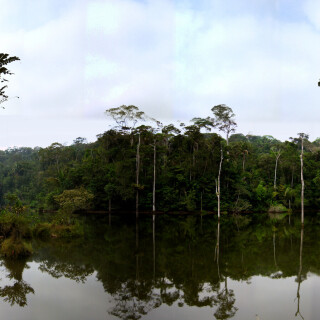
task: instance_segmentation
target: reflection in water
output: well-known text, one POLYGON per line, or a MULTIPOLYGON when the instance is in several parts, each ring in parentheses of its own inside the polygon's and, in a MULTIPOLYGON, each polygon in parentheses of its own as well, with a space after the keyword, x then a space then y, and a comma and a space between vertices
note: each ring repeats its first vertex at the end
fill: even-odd
MULTIPOLYGON (((305 237, 293 218, 289 227, 287 219, 271 221, 258 216, 256 223, 248 218, 237 220, 237 226, 228 216, 228 221, 221 220, 221 224, 209 217, 203 216, 202 231, 200 217, 157 217, 157 230, 155 226, 155 219, 148 217, 142 217, 137 221, 124 220, 114 215, 111 227, 107 215, 104 221, 98 219, 86 224, 86 237, 77 240, 61 241, 55 239, 47 243, 35 243, 33 258, 39 272, 45 273, 53 279, 66 277, 77 283, 77 291, 90 275, 94 275, 106 292, 105 300, 109 303, 106 318, 115 317, 122 319, 142 319, 153 310, 156 320, 163 318, 157 312, 175 310, 174 314, 178 314, 181 307, 199 312, 199 318, 229 319, 233 317, 241 319, 253 319, 257 312, 262 319, 273 319, 270 315, 266 316, 261 309, 242 304, 240 288, 250 288, 250 282, 256 285, 256 278, 265 280, 273 277, 272 284, 275 293, 282 287, 285 277, 292 283, 291 279, 297 276, 298 287, 290 288, 292 294, 297 295, 297 305, 286 304, 285 297, 275 295, 274 299, 279 299, 281 308, 285 306, 287 317, 282 315, 279 319, 289 319, 292 314, 309 319, 305 304, 307 300, 305 290, 303 300, 300 299, 300 285, 309 270, 319 275, 320 269, 315 248, 320 247, 319 226, 315 223, 306 224, 306 228, 313 228, 305 231, 305 237), (304 266, 302 269, 302 258, 303 240, 304 244, 304 266), (202 310, 207 310, 206 316, 201 316, 202 310), (300 312, 300 307, 303 311, 303 317, 300 312)), ((3 260, 2 264, 8 271, 8 277, 13 284, 9 286, 6 282, 0 289, 0 296, 9 304, 26 307, 28 294, 35 291, 22 277, 24 268, 28 268, 26 261, 3 260)), ((265 288, 259 287, 261 296, 265 297, 265 288)), ((189 315, 185 309, 182 314, 189 315)), ((264 307, 269 310, 269 304, 264 307)))
POLYGON ((23 280, 22 276, 24 268, 28 268, 26 260, 22 259, 18 260, 4 259, 2 264, 9 272, 7 276, 10 280, 16 280, 12 285, 7 285, 3 287, 0 287, 0 295, 4 301, 10 303, 11 307, 16 304, 22 307, 27 306, 27 296, 30 292, 34 294, 34 289, 27 283, 23 280))
MULTIPOLYGON (((160 306, 162 302, 159 294, 152 291, 154 281, 145 280, 144 274, 140 274, 140 257, 142 254, 139 247, 139 220, 136 218, 135 231, 135 248, 134 252, 135 258, 135 279, 129 279, 125 282, 121 284, 120 288, 116 292, 112 294, 114 305, 108 312, 112 315, 126 320, 132 319, 133 320, 139 319, 144 315, 145 315, 152 310, 160 306)), ((153 264, 155 269, 155 224, 153 220, 153 264)), ((153 271, 153 279, 155 275, 155 271, 153 271)))
POLYGON ((155 276, 156 264, 155 247, 155 214, 153 214, 153 229, 152 227, 153 233, 153 278, 155 281, 155 276))
POLYGON ((299 315, 303 320, 305 318, 301 315, 300 308, 300 285, 303 280, 302 279, 302 261, 303 243, 303 235, 304 231, 303 224, 301 228, 300 242, 300 246, 299 265, 299 270, 298 275, 296 281, 298 282, 297 295, 297 310, 295 314, 295 316, 299 315))
MULTIPOLYGON (((227 275, 224 278, 224 288, 220 290, 218 288, 216 294, 213 299, 214 303, 217 307, 216 311, 215 311, 214 315, 216 319, 225 319, 232 318, 236 313, 237 309, 234 305, 235 301, 235 298, 233 290, 228 289, 227 282, 227 275)), ((217 264, 217 268, 219 280, 219 283, 221 280, 219 264, 220 244, 220 220, 218 220, 217 229, 217 238, 215 252, 215 260, 217 264)))
POLYGON ((225 277, 224 283, 224 287, 223 289, 218 291, 217 295, 214 298, 214 302, 216 306, 217 304, 217 309, 214 314, 215 318, 220 320, 221 319, 228 319, 234 317, 238 309, 234 305, 235 301, 235 297, 234 292, 233 290, 228 289, 227 282, 227 277, 225 277))
POLYGON ((219 260, 220 244, 220 221, 219 219, 217 226, 217 238, 215 250, 215 260, 217 264, 218 275, 219 279, 221 278, 220 275, 219 260))

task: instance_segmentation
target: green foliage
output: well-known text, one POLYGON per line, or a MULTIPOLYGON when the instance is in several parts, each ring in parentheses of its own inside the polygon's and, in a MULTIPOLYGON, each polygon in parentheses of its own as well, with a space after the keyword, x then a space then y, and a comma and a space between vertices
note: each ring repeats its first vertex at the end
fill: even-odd
POLYGON ((288 209, 282 204, 274 204, 272 205, 271 205, 268 211, 271 212, 278 213, 283 212, 287 212, 288 209))
POLYGON ((256 196, 259 201, 263 201, 266 200, 267 196, 267 188, 264 186, 262 181, 260 181, 260 182, 256 189, 255 190, 256 196))
POLYGON ((85 210, 90 208, 91 207, 91 203, 94 197, 95 196, 91 193, 82 187, 81 188, 70 190, 64 190, 62 194, 58 195, 53 198, 57 201, 61 210, 65 213, 69 214, 77 210, 85 210))
POLYGON ((230 136, 228 147, 222 137, 217 134, 218 130, 224 132, 227 138, 235 129, 235 117, 231 108, 224 105, 212 107, 213 117, 194 118, 191 124, 181 124, 179 130, 171 124, 163 127, 158 123, 152 126, 156 122, 147 118, 144 113, 134 106, 124 106, 108 109, 106 114, 115 120, 116 127, 99 135, 95 143, 87 143, 84 138, 78 137, 70 147, 55 142, 46 148, 16 148, 0 151, 0 205, 19 215, 29 208, 54 211, 59 209, 67 215, 77 210, 95 209, 105 210, 111 200, 113 210, 132 210, 135 206, 136 191, 139 190, 139 209, 151 211, 152 205, 154 170, 154 145, 156 145, 155 171, 156 175, 156 208, 162 211, 192 211, 205 210, 211 212, 217 208, 216 188, 215 181, 219 172, 220 150, 222 144, 225 160, 222 165, 221 180, 221 210, 229 212, 266 211, 273 205, 281 204, 287 208, 297 209, 300 205, 300 170, 299 149, 304 141, 305 207, 320 209, 320 190, 318 186, 320 179, 320 160, 319 141, 311 142, 306 140, 308 136, 290 141, 282 142, 270 136, 245 135, 238 133, 230 136), (140 137, 140 157, 139 184, 136 185, 136 164, 137 144, 140 137), (281 150, 281 155, 278 159, 277 170, 276 188, 274 187, 275 165, 276 157, 281 150), (149 121, 146 125, 138 126, 141 121, 149 121), (201 132, 212 130, 217 132, 201 132))
POLYGON ((9 193, 5 195, 6 203, 7 201, 6 209, 14 214, 19 215, 25 212, 26 208, 22 203, 18 196, 16 194, 12 193, 9 193))
POLYGON ((5 257, 16 258, 20 258, 25 257, 31 255, 33 251, 31 243, 25 241, 20 238, 16 238, 12 236, 3 241, 1 244, 1 248, 0 250, 1 254, 5 256, 5 257))
MULTIPOLYGON (((0 53, 0 83, 6 82, 9 81, 3 77, 9 75, 10 75, 13 73, 9 71, 7 67, 8 64, 21 59, 15 56, 11 56, 8 54, 4 53, 0 53)), ((5 86, 0 86, 0 105, 8 99, 8 97, 5 92, 7 85, 3 85, 5 86)))

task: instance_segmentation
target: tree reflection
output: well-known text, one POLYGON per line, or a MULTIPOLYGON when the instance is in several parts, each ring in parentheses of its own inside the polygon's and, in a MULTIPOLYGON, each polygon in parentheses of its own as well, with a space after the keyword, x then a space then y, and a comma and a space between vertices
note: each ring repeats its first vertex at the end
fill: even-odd
POLYGON ((159 294, 153 293, 149 288, 145 288, 145 283, 141 282, 137 282, 136 280, 132 280, 122 284, 121 289, 116 292, 113 296, 114 302, 115 302, 114 307, 109 310, 110 314, 125 320, 135 320, 139 319, 153 309, 159 307, 162 302, 160 298, 159 294))
MULTIPOLYGON (((236 313, 238 309, 234 305, 235 301, 234 290, 228 289, 227 282, 227 275, 224 278, 224 288, 221 290, 217 290, 217 295, 213 299, 214 303, 217 307, 216 311, 214 315, 216 319, 225 319, 232 318, 236 313)), ((218 221, 217 230, 217 239, 215 253, 215 259, 217 263, 217 267, 219 280, 221 279, 220 272, 219 262, 220 246, 220 221, 218 221)))
MULTIPOLYGON (((139 257, 140 259, 139 242, 139 221, 136 220, 135 249, 135 275, 135 279, 130 279, 124 283, 122 283, 120 288, 114 293, 112 295, 114 302, 114 307, 108 311, 110 314, 125 320, 135 320, 139 319, 153 309, 158 307, 161 305, 162 301, 159 293, 154 293, 152 284, 155 280, 149 281, 140 279, 140 264, 139 257)), ((154 253, 155 244, 153 240, 153 260, 155 264, 155 251, 154 253)), ((153 237, 154 239, 154 228, 153 230, 153 237)))
POLYGON ((22 260, 14 260, 6 259, 1 263, 10 272, 7 276, 10 280, 15 280, 14 285, 7 285, 3 287, 0 287, 0 297, 2 297, 5 302, 8 302, 12 306, 16 304, 22 307, 27 306, 27 296, 30 292, 34 294, 34 289, 26 282, 22 279, 23 270, 28 267, 26 260, 20 259, 22 260))
POLYGON ((238 309, 234 306, 235 300, 234 291, 230 289, 228 289, 227 282, 227 277, 225 277, 225 281, 224 288, 218 292, 218 293, 214 298, 214 302, 216 306, 217 304, 217 309, 214 315, 216 319, 228 319, 233 317, 236 313, 238 309))
POLYGON ((299 315, 303 320, 304 318, 300 311, 300 285, 303 280, 302 277, 302 259, 303 245, 303 241, 304 229, 302 224, 301 231, 300 242, 300 246, 299 265, 299 270, 298 275, 296 281, 298 282, 297 295, 297 310, 295 314, 295 316, 299 315))
POLYGON ((84 283, 89 275, 93 273, 93 271, 92 267, 85 265, 76 265, 64 262, 51 261, 47 260, 43 260, 40 264, 39 269, 40 271, 48 273, 50 275, 55 278, 59 278, 63 276, 70 279, 75 281, 84 283))

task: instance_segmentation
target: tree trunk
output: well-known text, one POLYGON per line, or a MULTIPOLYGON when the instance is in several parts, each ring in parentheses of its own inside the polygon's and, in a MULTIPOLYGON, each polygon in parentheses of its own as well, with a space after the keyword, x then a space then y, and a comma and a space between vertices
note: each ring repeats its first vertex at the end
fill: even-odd
POLYGON ((139 214, 139 180, 140 162, 140 147, 141 139, 140 134, 139 132, 138 137, 137 151, 136 158, 136 218, 138 218, 139 214))
POLYGON ((301 153, 300 157, 301 165, 301 221, 302 227, 304 224, 304 185, 303 168, 303 138, 300 140, 302 141, 301 148, 301 153))
POLYGON ((280 154, 279 152, 276 156, 275 170, 274 179, 274 188, 276 191, 276 186, 277 172, 278 161, 280 156, 280 154))
POLYGON ((153 164, 154 168, 153 169, 153 212, 155 212, 156 211, 155 200, 156 181, 156 141, 154 141, 154 159, 153 164))
POLYGON ((221 155, 219 167, 218 179, 216 181, 216 193, 218 201, 218 221, 220 218, 220 181, 222 165, 223 158, 223 154, 222 145, 221 147, 221 155))

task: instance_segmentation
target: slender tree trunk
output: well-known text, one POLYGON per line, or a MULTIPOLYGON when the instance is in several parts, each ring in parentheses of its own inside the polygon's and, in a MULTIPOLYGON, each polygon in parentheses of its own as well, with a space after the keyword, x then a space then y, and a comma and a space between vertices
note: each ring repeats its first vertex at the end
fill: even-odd
POLYGON ((154 166, 153 171, 153 212, 155 212, 156 211, 155 200, 156 181, 156 141, 154 141, 154 151, 153 168, 154 166))
POLYGON ((305 188, 304 184, 303 169, 303 138, 300 140, 302 141, 301 148, 301 153, 300 157, 301 165, 301 221, 302 227, 304 224, 304 186, 305 188))
POLYGON ((140 217, 139 216, 139 181, 140 163, 140 149, 141 137, 139 132, 138 137, 137 151, 136 158, 136 218, 140 217))
POLYGON ((218 179, 216 181, 216 193, 218 201, 218 221, 220 218, 220 187, 221 170, 222 168, 223 154, 222 145, 221 147, 221 154, 219 168, 218 179))
POLYGON ((280 153, 276 155, 275 171, 274 178, 274 189, 276 189, 276 184, 277 174, 277 170, 278 162, 280 155, 280 153))

